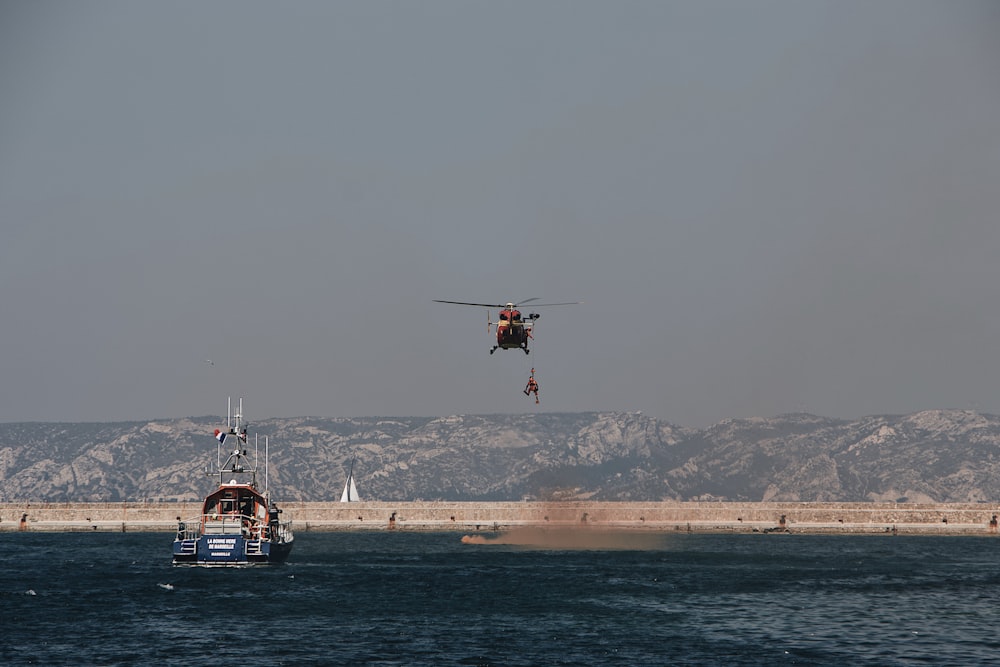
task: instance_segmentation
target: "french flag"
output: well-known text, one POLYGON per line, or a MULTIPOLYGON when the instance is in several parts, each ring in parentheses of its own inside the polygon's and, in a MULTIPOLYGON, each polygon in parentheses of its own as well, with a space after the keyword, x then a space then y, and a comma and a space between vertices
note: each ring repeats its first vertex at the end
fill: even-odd
POLYGON ((218 429, 215 429, 215 435, 216 439, 220 442, 220 444, 224 443, 227 434, 218 429))

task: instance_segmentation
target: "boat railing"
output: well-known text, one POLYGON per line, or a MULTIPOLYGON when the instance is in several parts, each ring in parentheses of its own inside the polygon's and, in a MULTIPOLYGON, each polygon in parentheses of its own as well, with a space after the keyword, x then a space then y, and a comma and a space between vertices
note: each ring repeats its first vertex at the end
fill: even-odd
POLYGON ((200 531, 200 518, 197 517, 181 521, 178 525, 177 538, 179 540, 195 540, 199 537, 200 531))
POLYGON ((252 517, 243 515, 233 514, 207 514, 200 517, 204 527, 203 534, 234 534, 243 532, 247 532, 254 521, 252 517))
POLYGON ((272 524, 270 531, 270 539, 274 542, 291 542, 294 538, 291 527, 292 523, 291 521, 287 521, 276 524, 272 524))
POLYGON ((288 542, 293 539, 293 535, 290 521, 269 525, 250 516, 245 515, 223 514, 212 513, 179 522, 176 536, 178 540, 197 540, 202 534, 209 535, 231 535, 239 533, 252 540, 268 539, 279 542, 288 542))

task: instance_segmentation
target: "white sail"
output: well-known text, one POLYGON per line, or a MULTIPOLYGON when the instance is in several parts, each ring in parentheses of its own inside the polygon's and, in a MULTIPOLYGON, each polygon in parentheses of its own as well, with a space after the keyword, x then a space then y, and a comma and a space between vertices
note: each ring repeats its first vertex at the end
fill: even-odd
POLYGON ((350 475, 345 485, 340 502, 355 502, 359 501, 358 495, 354 480, 353 475, 350 475))
POLYGON ((356 459, 352 459, 347 481, 344 488, 341 499, 341 502, 358 502, 359 500, 357 491, 354 480, 353 470, 356 459))

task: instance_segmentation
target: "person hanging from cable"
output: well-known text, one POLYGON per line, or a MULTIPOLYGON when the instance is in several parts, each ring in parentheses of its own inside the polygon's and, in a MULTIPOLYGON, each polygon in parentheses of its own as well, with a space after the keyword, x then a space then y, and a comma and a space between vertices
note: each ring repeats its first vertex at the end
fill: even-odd
POLYGON ((533 392, 535 395, 535 401, 537 405, 539 402, 539 395, 538 397, 539 386, 534 376, 535 371, 532 367, 530 376, 526 386, 523 392, 524 394, 529 396, 533 392))

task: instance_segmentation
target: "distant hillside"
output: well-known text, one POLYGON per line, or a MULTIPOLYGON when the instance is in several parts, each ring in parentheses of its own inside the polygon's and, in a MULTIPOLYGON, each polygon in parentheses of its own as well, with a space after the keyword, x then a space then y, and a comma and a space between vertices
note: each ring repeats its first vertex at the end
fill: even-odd
MULTIPOLYGON (((967 411, 943 410, 844 421, 803 414, 725 421, 703 430, 683 428, 634 413, 588 413, 454 416, 438 418, 320 418, 268 419, 250 424, 250 432, 270 436, 270 485, 278 499, 292 501, 337 501, 353 456, 358 489, 363 500, 519 500, 523 498, 655 501, 659 500, 976 502, 1000 500, 1000 417, 967 411)), ((215 482, 203 472, 217 458, 213 429, 222 425, 215 416, 139 423, 0 423, 0 501, 51 501, 191 500, 200 499, 215 482)))

